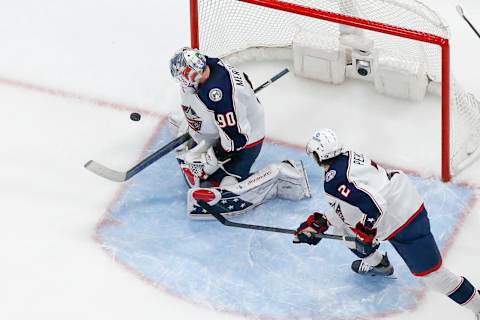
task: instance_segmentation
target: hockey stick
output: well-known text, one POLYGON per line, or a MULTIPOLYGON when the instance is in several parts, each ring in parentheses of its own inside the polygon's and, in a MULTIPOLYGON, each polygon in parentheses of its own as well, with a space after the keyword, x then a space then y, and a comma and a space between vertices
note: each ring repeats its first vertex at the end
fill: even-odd
POLYGON ((256 93, 260 91, 271 84, 279 79, 289 72, 289 70, 290 69, 286 68, 280 72, 267 81, 262 84, 255 89, 254 88, 254 93, 256 93))
POLYGON ((461 6, 459 5, 456 6, 457 11, 462 18, 466 21, 471 28, 476 34, 480 39, 480 34, 477 30, 469 20, 464 14, 464 12, 461 6))
MULTIPOLYGON (((248 224, 233 222, 225 218, 221 213, 229 211, 219 203, 215 205, 216 207, 211 206, 203 200, 198 201, 199 206, 213 216, 222 224, 226 226, 246 229, 255 230, 265 231, 270 232, 288 234, 295 234, 296 230, 273 227, 258 225, 248 224)), ((326 234, 315 234, 313 235, 315 238, 337 240, 351 242, 355 243, 355 249, 361 253, 366 254, 367 252, 366 244, 361 241, 358 237, 354 236, 345 236, 326 234)))
MULTIPOLYGON (((203 200, 198 201, 199 206, 205 210, 210 214, 216 218, 219 222, 226 226, 240 228, 255 230, 265 231, 278 233, 291 234, 295 234, 296 230, 265 226, 248 224, 233 222, 225 218, 221 213, 228 211, 228 210, 218 203, 214 206, 211 206, 203 200)), ((357 237, 351 236, 343 236, 327 234, 314 234, 316 238, 337 240, 348 241, 356 243, 358 248, 359 241, 363 248, 363 246, 357 237)))
MULTIPOLYGON (((213 216, 222 224, 226 226, 247 229, 264 231, 287 234, 295 234, 296 230, 265 226, 248 224, 233 222, 225 218, 221 213, 229 211, 219 203, 215 204, 215 207, 211 206, 203 200, 198 201, 199 206, 213 216)), ((314 238, 337 240, 351 242, 355 243, 355 249, 359 252, 363 254, 367 255, 371 253, 369 245, 361 241, 362 240, 355 236, 343 236, 328 234, 313 234, 314 238)), ((391 279, 397 279, 396 277, 390 276, 384 276, 384 278, 391 279)))
MULTIPOLYGON (((113 170, 93 160, 89 161, 83 166, 88 170, 106 179, 117 182, 123 182, 128 180, 152 164, 156 161, 181 145, 190 139, 188 132, 173 140, 146 158, 142 160, 134 166, 125 172, 113 170)), ((253 91, 257 93, 289 72, 289 68, 286 68, 267 81, 262 84, 253 91)))
POLYGON ((125 172, 122 172, 111 169, 95 161, 91 160, 86 163, 84 167, 94 173, 109 180, 117 182, 123 182, 129 179, 143 170, 165 155, 190 139, 190 135, 187 133, 185 133, 170 142, 125 172))

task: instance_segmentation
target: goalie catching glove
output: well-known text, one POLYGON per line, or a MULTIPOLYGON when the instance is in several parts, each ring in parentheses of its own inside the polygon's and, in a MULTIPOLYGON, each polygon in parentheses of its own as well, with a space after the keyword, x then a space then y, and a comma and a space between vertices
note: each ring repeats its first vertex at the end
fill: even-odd
POLYGON ((212 147, 207 147, 205 141, 201 141, 199 144, 190 150, 189 150, 183 155, 183 159, 185 163, 185 165, 189 167, 193 175, 203 180, 207 179, 209 176, 219 169, 221 164, 219 162, 212 147))
POLYGON ((307 220, 300 225, 297 229, 296 233, 294 235, 293 243, 306 243, 310 245, 316 245, 320 242, 321 238, 315 237, 315 234, 323 233, 328 230, 329 224, 323 213, 316 212, 309 216, 307 220))

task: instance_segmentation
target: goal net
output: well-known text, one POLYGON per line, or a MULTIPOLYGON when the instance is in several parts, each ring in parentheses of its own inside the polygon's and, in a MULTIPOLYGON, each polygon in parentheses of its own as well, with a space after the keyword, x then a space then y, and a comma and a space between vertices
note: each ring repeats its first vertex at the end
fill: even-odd
POLYGON ((442 179, 447 181, 473 160, 480 143, 480 103, 474 96, 464 91, 454 80, 450 70, 449 29, 445 22, 431 9, 416 0, 204 0, 190 0, 191 10, 191 27, 192 47, 199 47, 206 55, 242 59, 240 60, 277 57, 297 59, 293 50, 296 44, 304 47, 308 44, 319 52, 319 56, 328 61, 321 60, 321 70, 328 70, 335 75, 325 80, 335 83, 345 75, 355 77, 370 77, 381 92, 416 99, 424 97, 422 85, 426 91, 441 94, 442 106, 441 159, 442 179), (403 93, 394 92, 393 88, 383 84, 393 79, 392 72, 409 75, 403 78, 405 85, 403 93), (355 53, 363 55, 367 54, 367 58, 357 58, 355 53), (378 75, 369 75, 376 68, 378 75), (335 57, 324 58, 333 52, 335 57))

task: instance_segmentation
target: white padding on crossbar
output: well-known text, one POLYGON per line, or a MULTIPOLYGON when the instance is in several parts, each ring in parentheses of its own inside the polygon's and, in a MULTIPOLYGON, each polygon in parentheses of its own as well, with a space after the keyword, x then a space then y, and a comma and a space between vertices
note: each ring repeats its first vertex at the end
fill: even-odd
POLYGON ((334 35, 321 33, 314 33, 302 30, 295 35, 293 42, 293 53, 295 74, 304 77, 323 81, 336 84, 342 83, 345 79, 346 56, 345 51, 340 45, 338 37, 334 35))

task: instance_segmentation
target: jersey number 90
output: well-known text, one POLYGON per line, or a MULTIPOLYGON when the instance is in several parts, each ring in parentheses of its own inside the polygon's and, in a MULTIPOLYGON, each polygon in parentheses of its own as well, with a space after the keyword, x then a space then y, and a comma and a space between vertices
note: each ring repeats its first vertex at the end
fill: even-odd
POLYGON ((229 112, 225 114, 217 114, 216 116, 218 125, 222 128, 229 127, 237 125, 236 124, 235 116, 233 112, 229 112))

